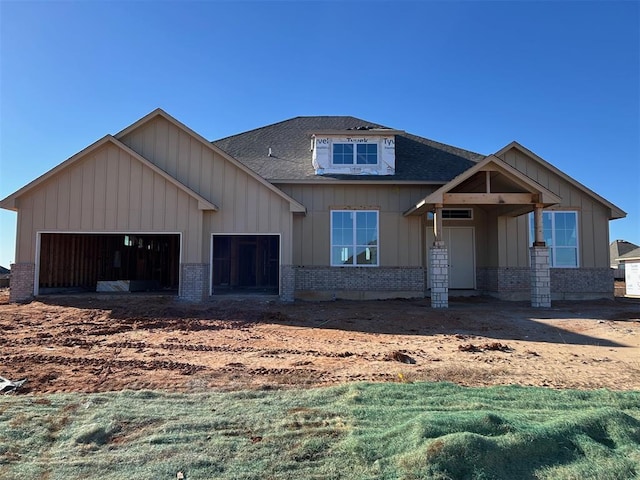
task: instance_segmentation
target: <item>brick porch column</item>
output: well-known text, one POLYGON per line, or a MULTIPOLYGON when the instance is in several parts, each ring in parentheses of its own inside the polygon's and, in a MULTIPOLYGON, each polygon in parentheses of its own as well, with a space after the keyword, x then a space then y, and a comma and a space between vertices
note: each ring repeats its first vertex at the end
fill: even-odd
POLYGON ((530 248, 531 274, 531 307, 551 307, 551 290, 549 254, 549 249, 545 246, 534 246, 530 248))
POLYGON ((444 242, 434 242, 434 245, 429 248, 429 271, 431 287, 431 304, 432 308, 448 308, 448 290, 449 286, 448 273, 448 251, 444 242))
POLYGON ((17 263, 10 266, 11 270, 10 285, 10 302, 20 302, 29 300, 33 298, 34 294, 35 268, 35 263, 17 263))

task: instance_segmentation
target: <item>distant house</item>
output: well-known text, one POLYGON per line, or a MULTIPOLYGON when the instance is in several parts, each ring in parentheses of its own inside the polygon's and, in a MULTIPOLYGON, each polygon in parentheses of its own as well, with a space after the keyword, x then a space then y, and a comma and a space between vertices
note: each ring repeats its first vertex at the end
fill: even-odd
POLYGON ((15 301, 51 291, 132 288, 134 283, 175 293, 184 300, 200 301, 226 293, 272 293, 284 300, 350 298, 430 297, 433 307, 447 307, 450 293, 469 292, 517 300, 530 299, 533 306, 549 306, 552 299, 575 299, 614 296, 609 257, 608 221, 626 216, 622 210, 515 141, 486 156, 353 117, 337 116, 298 117, 211 142, 158 108, 115 135, 107 135, 0 202, 0 207, 18 212, 18 233, 10 299, 15 301))
POLYGON ((620 262, 619 258, 635 249, 640 248, 639 246, 624 240, 616 240, 610 243, 610 254, 611 268, 614 269, 614 278, 617 280, 624 280, 625 277, 624 264, 620 262))
POLYGON ((4 288, 9 286, 10 278, 10 270, 4 267, 0 266, 0 288, 4 288))
POLYGON ((640 297, 640 247, 626 253, 618 258, 621 268, 624 273, 626 296, 633 297, 640 297))

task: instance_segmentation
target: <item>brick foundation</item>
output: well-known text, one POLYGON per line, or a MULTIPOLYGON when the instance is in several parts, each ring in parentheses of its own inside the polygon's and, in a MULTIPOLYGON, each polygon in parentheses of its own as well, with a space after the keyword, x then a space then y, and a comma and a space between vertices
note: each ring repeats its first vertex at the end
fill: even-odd
POLYGON ((33 298, 34 294, 35 268, 35 263, 19 263, 11 265, 10 292, 9 302, 18 302, 27 301, 33 298))
MULTIPOLYGON (((579 300, 607 298, 613 298, 613 274, 610 268, 550 268, 551 300, 579 300)), ((505 300, 523 301, 531 299, 531 270, 527 267, 483 267, 477 269, 477 288, 480 293, 493 296, 505 300)))
MULTIPOLYGON (((331 299, 364 299, 407 298, 424 297, 425 285, 425 276, 423 267, 333 267, 311 266, 292 267, 295 275, 295 298, 324 300, 331 299)), ((285 279, 283 270, 282 287, 282 297, 285 293, 285 279)))
POLYGON ((181 277, 179 293, 179 299, 192 302, 203 302, 209 295, 209 264, 181 264, 181 277))
POLYGON ((601 268, 551 269, 551 289, 552 299, 563 300, 575 300, 608 298, 613 298, 614 292, 614 274, 613 270, 607 267, 601 268))
POLYGON ((448 251, 446 246, 435 246, 429 247, 429 270, 431 290, 431 306, 434 308, 448 308, 448 292, 449 288, 448 265, 448 251))

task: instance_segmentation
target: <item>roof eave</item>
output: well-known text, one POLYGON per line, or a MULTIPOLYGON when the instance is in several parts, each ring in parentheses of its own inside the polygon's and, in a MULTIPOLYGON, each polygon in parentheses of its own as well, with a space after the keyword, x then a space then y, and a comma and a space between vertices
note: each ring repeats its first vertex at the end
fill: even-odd
POLYGON ((553 165, 522 145, 515 141, 513 141, 494 154, 496 156, 502 155, 512 148, 516 149, 533 159, 580 190, 589 195, 610 209, 609 219, 611 220, 623 218, 627 217, 627 213, 592 190, 563 172, 553 165))
POLYGON ((198 201, 198 208, 202 210, 208 210, 219 211, 218 207, 177 180, 148 160, 127 146, 111 135, 106 135, 100 139, 42 175, 9 196, 0 202, 0 207, 14 211, 18 211, 17 199, 27 193, 58 173, 67 168, 80 159, 109 143, 121 149, 142 163, 157 174, 161 176, 166 180, 198 201))
POLYGON ((0 202, 0 207, 9 210, 17 211, 17 199, 26 193, 77 161, 77 160, 94 151, 100 148, 106 143, 110 141, 111 135, 105 135, 105 136, 80 151, 41 175, 7 197, 0 202))

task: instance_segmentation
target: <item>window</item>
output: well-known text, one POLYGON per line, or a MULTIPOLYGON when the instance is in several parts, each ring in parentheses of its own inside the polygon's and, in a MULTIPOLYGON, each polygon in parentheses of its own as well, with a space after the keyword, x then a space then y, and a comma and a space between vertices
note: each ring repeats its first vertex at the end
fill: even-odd
POLYGON ((351 165, 355 164, 360 165, 378 165, 378 147, 377 143, 360 143, 356 144, 348 143, 333 143, 333 165, 351 165))
MULTIPOLYGON (((543 214, 543 230, 544 240, 550 251, 550 266, 561 268, 565 268, 578 267, 578 245, 577 222, 577 212, 565 211, 545 211, 543 214)), ((534 225, 534 213, 529 214, 529 229, 531 244, 535 238, 534 225)))
POLYGON ((377 266, 379 261, 378 256, 378 211, 335 210, 331 212, 331 266, 377 266))

